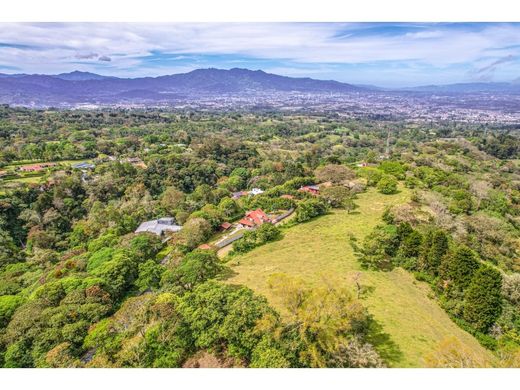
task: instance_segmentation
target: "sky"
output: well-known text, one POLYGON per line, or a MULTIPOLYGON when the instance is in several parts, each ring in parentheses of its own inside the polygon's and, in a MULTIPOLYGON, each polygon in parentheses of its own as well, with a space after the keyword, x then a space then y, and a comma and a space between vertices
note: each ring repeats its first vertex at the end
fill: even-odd
POLYGON ((520 79, 520 23, 217 23, 147 23, 0 23, 0 73, 21 73, 56 74, 78 70, 119 77, 140 77, 182 73, 201 68, 244 68, 295 77, 310 77, 318 79, 331 79, 354 84, 366 84, 391 87, 468 82, 509 81, 520 79))

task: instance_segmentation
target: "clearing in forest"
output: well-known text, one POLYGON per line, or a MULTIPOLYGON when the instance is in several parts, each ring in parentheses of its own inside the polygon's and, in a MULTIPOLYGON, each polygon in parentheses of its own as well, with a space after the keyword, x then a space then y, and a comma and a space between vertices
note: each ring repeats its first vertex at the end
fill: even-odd
POLYGON ((388 272, 362 270, 349 243, 349 235, 353 234, 360 242, 380 221, 385 207, 408 202, 410 198, 410 191, 400 187, 400 193, 393 195, 383 195, 371 189, 360 195, 356 202, 359 207, 354 213, 349 214, 345 211, 334 211, 330 214, 285 230, 283 239, 257 248, 246 254, 235 257, 229 262, 234 274, 228 281, 232 283, 243 284, 268 298, 273 306, 281 310, 280 303, 270 290, 267 281, 271 274, 282 273, 301 278, 311 285, 321 283, 324 277, 354 286, 353 277, 358 272, 362 272, 361 283, 368 291, 362 300, 376 320, 378 333, 373 342, 390 365, 396 367, 411 367, 424 366, 424 357, 437 347, 438 343, 447 337, 454 336, 460 340, 469 351, 486 360, 491 359, 491 353, 485 349, 469 334, 458 327, 438 305, 429 286, 425 283, 416 281, 413 275, 402 269, 398 269, 388 272))

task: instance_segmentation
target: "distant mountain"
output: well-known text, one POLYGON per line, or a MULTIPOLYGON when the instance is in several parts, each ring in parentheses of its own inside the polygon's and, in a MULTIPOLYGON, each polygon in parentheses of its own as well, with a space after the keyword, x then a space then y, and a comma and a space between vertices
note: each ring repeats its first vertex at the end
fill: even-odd
POLYGON ((510 93, 520 93, 520 84, 518 79, 511 82, 488 82, 466 83, 459 83, 443 85, 433 85, 404 88, 400 90, 407 91, 419 92, 440 93, 475 93, 490 92, 501 93, 505 92, 510 93))
POLYGON ((237 68, 226 70, 209 68, 211 69, 199 69, 188 73, 163 76, 128 79, 103 76, 92 73, 76 71, 57 75, 5 75, 0 78, 0 103, 47 106, 86 103, 97 103, 114 104, 126 102, 166 102, 182 96, 195 98, 201 96, 230 94, 238 96, 242 94, 252 95, 278 92, 325 93, 345 93, 366 91, 367 88, 330 80, 319 80, 308 78, 294 78, 272 74, 259 70, 255 71, 237 68))
POLYGON ((100 80, 109 78, 113 77, 99 75, 94 73, 77 71, 72 71, 74 72, 67 73, 63 73, 53 76, 62 80, 75 81, 96 80, 100 80))

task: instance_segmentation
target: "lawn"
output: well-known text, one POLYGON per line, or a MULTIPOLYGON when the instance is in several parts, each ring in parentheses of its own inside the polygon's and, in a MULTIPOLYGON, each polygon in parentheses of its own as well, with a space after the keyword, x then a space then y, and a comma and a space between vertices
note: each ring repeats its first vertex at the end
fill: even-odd
POLYGON ((386 206, 408 202, 410 195, 409 189, 401 188, 401 192, 395 195, 383 195, 371 190, 359 196, 357 213, 348 214, 344 211, 337 211, 304 224, 297 225, 284 231, 284 236, 282 240, 265 245, 243 255, 235 257, 229 262, 235 274, 229 279, 230 283, 244 284, 267 297, 271 304, 280 309, 280 303, 268 288, 267 278, 274 273, 284 273, 302 278, 311 285, 316 285, 326 278, 353 285, 353 274, 362 271, 361 283, 368 291, 363 300, 380 329, 375 344, 391 366, 398 367, 411 367, 424 366, 424 357, 446 337, 454 335, 471 351, 487 359, 491 359, 491 353, 481 347, 473 337, 454 324, 431 296, 432 292, 427 284, 416 281, 411 274, 401 269, 396 269, 390 272, 367 271, 361 269, 349 244, 349 235, 354 234, 358 239, 362 239, 377 225, 386 206))

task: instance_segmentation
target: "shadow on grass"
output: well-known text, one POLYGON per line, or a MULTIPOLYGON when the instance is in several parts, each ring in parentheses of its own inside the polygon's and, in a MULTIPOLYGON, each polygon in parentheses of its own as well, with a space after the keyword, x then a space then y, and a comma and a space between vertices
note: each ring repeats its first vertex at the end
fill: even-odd
POLYGON ((238 275, 238 273, 228 266, 224 266, 217 279, 220 280, 226 280, 238 275))
POLYGON ((367 337, 367 341, 372 344, 386 364, 391 367, 398 366, 402 358, 403 354, 399 347, 391 338, 389 334, 385 333, 382 325, 372 318, 371 321, 367 337))

